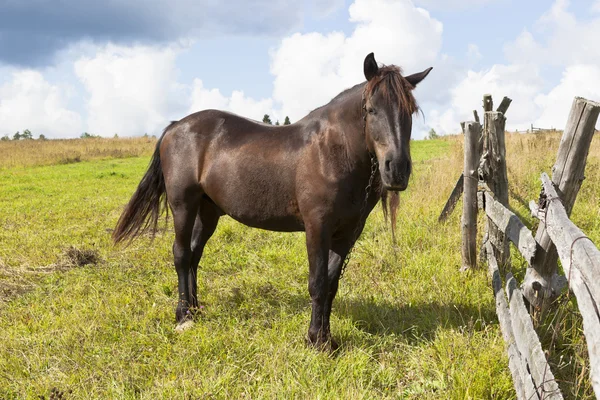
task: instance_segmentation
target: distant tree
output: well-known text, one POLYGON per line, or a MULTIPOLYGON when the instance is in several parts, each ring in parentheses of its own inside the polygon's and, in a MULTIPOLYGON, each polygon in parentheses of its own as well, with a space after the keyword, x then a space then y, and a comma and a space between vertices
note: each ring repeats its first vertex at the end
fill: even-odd
POLYGON ((33 135, 30 130, 26 129, 25 129, 21 135, 21 138, 24 139, 28 140, 33 139, 33 135))
POLYGON ((21 139, 21 135, 19 131, 18 131, 13 135, 13 139, 11 140, 19 140, 21 139))
POLYGON ((429 131, 428 135, 428 139, 435 139, 439 137, 439 136, 433 128, 429 131))
POLYGON ((97 138, 101 138, 99 137, 101 136, 92 134, 85 132, 81 134, 80 138, 84 139, 97 138))
POLYGON ((273 125, 272 124, 272 122, 268 114, 265 114, 262 121, 264 123, 273 125))
POLYGON ((291 124, 290 120, 288 116, 286 116, 284 121, 284 125, 289 125, 291 124))
POLYGON ((146 132, 143 136, 145 138, 149 138, 149 136, 146 132))
POLYGON ((112 138, 117 139, 119 138, 118 134, 115 133, 114 137, 112 138))
POLYGON ((8 135, 5 135, 1 137, 0 140, 1 141, 9 141, 10 139, 8 135))
POLYGON ((281 125, 280 124, 278 120, 277 119, 275 125, 277 126, 281 125))
POLYGON ((40 134, 38 140, 43 140, 41 141, 46 140, 48 139, 44 136, 46 135, 40 134))

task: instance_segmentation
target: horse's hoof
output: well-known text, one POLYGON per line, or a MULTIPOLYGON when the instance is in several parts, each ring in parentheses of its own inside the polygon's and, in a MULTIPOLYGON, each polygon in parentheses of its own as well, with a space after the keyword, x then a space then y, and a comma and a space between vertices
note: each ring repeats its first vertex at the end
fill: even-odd
POLYGON ((307 338, 307 342, 308 346, 312 347, 320 351, 332 353, 336 351, 339 347, 338 343, 331 337, 326 338, 328 339, 322 339, 312 340, 309 338, 307 338))
POLYGON ((191 320, 187 320, 183 322, 178 324, 175 329, 175 330, 177 333, 181 333, 192 328, 194 326, 194 322, 191 320))
POLYGON ((339 344, 332 338, 330 338, 328 342, 329 350, 330 352, 334 352, 338 350, 339 346, 339 344))

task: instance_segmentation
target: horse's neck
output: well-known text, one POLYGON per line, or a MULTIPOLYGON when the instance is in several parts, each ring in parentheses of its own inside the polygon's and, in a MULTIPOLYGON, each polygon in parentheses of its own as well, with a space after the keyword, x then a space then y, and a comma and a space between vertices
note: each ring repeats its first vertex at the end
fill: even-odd
POLYGON ((338 116, 337 121, 340 126, 339 132, 345 142, 347 155, 350 162, 364 168, 366 162, 370 169, 371 161, 370 153, 367 146, 366 137, 362 95, 362 86, 358 86, 354 91, 341 101, 339 105, 340 109, 338 116))

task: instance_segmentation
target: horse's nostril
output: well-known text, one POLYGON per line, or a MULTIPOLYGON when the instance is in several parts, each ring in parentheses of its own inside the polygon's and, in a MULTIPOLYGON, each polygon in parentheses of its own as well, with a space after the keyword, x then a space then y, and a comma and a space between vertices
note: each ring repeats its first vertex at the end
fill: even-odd
POLYGON ((385 170, 386 172, 390 171, 391 159, 390 161, 389 159, 385 161, 385 170))

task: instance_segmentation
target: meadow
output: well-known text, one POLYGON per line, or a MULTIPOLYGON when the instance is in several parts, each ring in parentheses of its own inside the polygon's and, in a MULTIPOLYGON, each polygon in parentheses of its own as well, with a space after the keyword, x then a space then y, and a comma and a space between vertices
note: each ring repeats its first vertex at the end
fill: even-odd
MULTIPOLYGON (((113 246, 110 236, 117 219, 145 171, 155 142, 152 138, 0 142, 0 399, 48 399, 54 387, 65 393, 65 399, 232 399, 244 398, 353 399, 390 398, 415 399, 510 399, 515 397, 486 268, 460 273, 460 203, 445 225, 437 223, 438 216, 462 168, 462 136, 452 136, 433 140, 412 142, 413 174, 408 190, 402 193, 395 244, 379 207, 371 214, 341 283, 332 314, 332 332, 342 346, 335 354, 324 354, 306 346, 305 337, 311 310, 307 286, 308 271, 303 233, 275 233, 248 228, 224 217, 206 249, 198 273, 202 315, 194 328, 179 334, 174 331, 177 282, 171 254, 173 232, 168 221, 154 240, 145 236, 128 247, 113 246)), ((539 334, 565 398, 592 398, 586 347, 574 298, 563 294, 553 312, 537 322, 539 334)), ((531 229, 537 222, 530 217, 525 203, 539 196, 539 172, 552 170, 561 133, 543 133, 534 135, 507 134, 507 159, 512 207, 531 229)), ((596 243, 600 243, 600 137, 596 135, 590 152, 585 180, 571 217, 596 243)), ((511 268, 518 278, 524 275, 525 263, 514 251, 511 268)))

